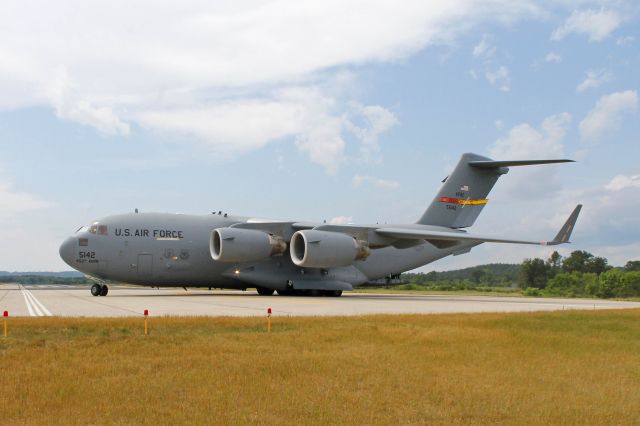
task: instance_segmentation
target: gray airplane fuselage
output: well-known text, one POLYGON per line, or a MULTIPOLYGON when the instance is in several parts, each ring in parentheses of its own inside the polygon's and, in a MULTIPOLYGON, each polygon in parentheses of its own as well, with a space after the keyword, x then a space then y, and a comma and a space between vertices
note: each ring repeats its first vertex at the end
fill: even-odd
POLYGON ((297 267, 287 253, 256 262, 228 263, 213 260, 210 251, 211 232, 217 228, 225 228, 235 224, 247 222, 247 218, 226 216, 216 214, 204 215, 171 214, 163 213, 132 213, 105 217, 80 230, 63 242, 60 251, 61 258, 75 269, 93 277, 120 282, 153 286, 183 286, 242 289, 257 286, 282 290, 292 283, 345 282, 355 286, 377 279, 416 268, 456 252, 464 252, 479 243, 469 243, 457 246, 453 249, 439 249, 425 241, 413 243, 404 249, 388 246, 372 250, 366 259, 357 261, 351 266, 321 269, 297 267))
POLYGON ((320 294, 336 296, 359 285, 414 269, 447 256, 467 253, 475 246, 485 242, 515 244, 553 245, 567 243, 582 206, 578 204, 552 240, 527 240, 470 234, 461 229, 471 227, 488 201, 487 195, 499 178, 508 172, 508 167, 561 163, 571 160, 531 160, 497 161, 472 153, 462 155, 452 173, 445 179, 439 192, 416 223, 400 225, 337 225, 291 221, 274 221, 229 216, 225 214, 194 215, 155 213, 136 213, 108 216, 81 228, 60 247, 61 258, 73 268, 99 279, 90 290, 94 296, 106 296, 109 287, 100 280, 107 280, 151 286, 183 286, 242 289, 255 287, 260 295, 268 295, 277 290, 279 294, 320 294))

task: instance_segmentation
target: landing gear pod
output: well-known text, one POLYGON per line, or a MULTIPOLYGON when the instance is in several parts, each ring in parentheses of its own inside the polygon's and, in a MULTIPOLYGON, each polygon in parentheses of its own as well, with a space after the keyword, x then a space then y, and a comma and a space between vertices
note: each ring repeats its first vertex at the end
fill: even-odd
POLYGON ((294 264, 301 267, 320 268, 324 268, 348 266, 354 263, 354 261, 366 259, 369 254, 369 248, 364 242, 360 241, 349 235, 336 232, 309 230, 295 232, 291 239, 291 258, 294 264))
POLYGON ((211 256, 214 260, 222 262, 245 262, 262 260, 274 255, 286 252, 287 245, 281 237, 275 236, 262 231, 227 227, 229 228, 219 228, 212 231, 210 239, 210 250, 211 256))

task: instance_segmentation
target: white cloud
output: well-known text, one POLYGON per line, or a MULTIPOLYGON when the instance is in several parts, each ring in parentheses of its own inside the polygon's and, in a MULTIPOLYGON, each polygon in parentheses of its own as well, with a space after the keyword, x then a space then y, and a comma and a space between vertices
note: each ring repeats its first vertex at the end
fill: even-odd
MULTIPOLYGON (((498 49, 495 45, 490 42, 491 37, 485 34, 479 43, 474 46, 472 53, 475 62, 480 62, 479 67, 485 78, 492 86, 498 87, 500 91, 508 92, 510 89, 510 73, 508 68, 503 65, 499 65, 496 56, 498 49)), ((472 68, 469 72, 472 78, 478 80, 478 71, 472 68)))
POLYGON ((560 63, 562 60, 562 58, 560 54, 554 52, 550 52, 544 57, 545 62, 547 62, 560 63))
POLYGON ((621 175, 617 175, 604 187, 608 190, 613 191, 618 191, 629 188, 640 188, 640 175, 633 175, 629 176, 621 175))
POLYGON ((495 53, 497 49, 495 45, 492 45, 489 41, 489 37, 486 35, 484 35, 480 42, 474 47, 472 53, 474 57, 481 57, 488 58, 492 57, 495 53))
POLYGON ((104 106, 94 106, 89 101, 82 99, 78 99, 73 93, 66 70, 61 67, 57 72, 48 89, 48 96, 52 105, 55 109, 58 118, 75 121, 82 124, 92 126, 104 134, 117 134, 128 135, 130 131, 129 125, 120 120, 110 107, 104 106))
POLYGON ((380 150, 378 142, 379 135, 398 124, 398 121, 394 114, 380 106, 374 105, 366 106, 356 103, 351 103, 351 113, 354 117, 346 121, 347 128, 357 137, 361 145, 361 159, 365 161, 371 161, 380 150), (353 122, 360 117, 364 124, 360 127, 353 122))
MULTIPOLYGON (((583 242, 600 247, 614 247, 638 242, 640 238, 640 217, 637 213, 640 208, 640 176, 636 174, 627 176, 623 175, 616 176, 609 182, 604 185, 579 191, 578 194, 566 194, 566 198, 572 200, 581 200, 586 204, 580 219, 580 237, 583 242)), ((635 253, 627 253, 628 259, 639 256, 640 252, 636 251, 635 253)))
POLYGON ((51 207, 51 204, 43 200, 32 194, 13 190, 11 184, 6 182, 0 182, 0 217, 11 217, 28 211, 42 209, 51 207))
MULTIPOLYGON (((526 123, 522 123, 511 128, 506 137, 499 139, 489 148, 491 158, 508 160, 531 159, 551 159, 562 158, 564 154, 564 147, 563 142, 567 128, 571 121, 571 116, 568 112, 546 117, 539 130, 526 123)), ((513 174, 502 187, 510 196, 523 197, 531 197, 558 191, 560 186, 554 169, 549 169, 550 166, 538 166, 536 167, 513 167, 509 174, 513 174)))
POLYGON ((137 121, 151 129, 198 138, 210 152, 216 155, 229 156, 260 148, 266 144, 287 137, 294 137, 298 148, 314 162, 322 166, 330 173, 335 173, 346 157, 345 151, 346 143, 342 133, 349 131, 355 134, 359 142, 365 160, 379 151, 378 136, 398 122, 391 112, 380 106, 354 103, 343 107, 339 100, 325 95, 319 87, 291 87, 275 91, 267 96, 257 99, 242 98, 238 100, 224 101, 214 105, 204 105, 191 108, 168 109, 142 112, 136 117, 137 121), (357 126, 356 121, 363 121, 357 126))
POLYGON ((624 36, 616 39, 616 45, 621 46, 625 46, 629 45, 633 43, 635 39, 635 37, 631 36, 624 36))
POLYGON ((563 25, 552 32, 551 37, 552 40, 560 40, 568 35, 573 34, 587 35, 590 41, 601 41, 610 35, 621 23, 622 19, 617 12, 611 10, 599 9, 601 10, 588 9, 580 11, 576 10, 566 19, 563 25))
POLYGON ((353 218, 350 216, 338 216, 329 220, 328 224, 339 225, 344 225, 348 224, 353 223, 353 218))
POLYGON ((500 90, 507 92, 510 90, 510 73, 508 68, 504 66, 500 66, 497 70, 493 71, 487 70, 485 73, 485 77, 490 84, 499 86, 500 90))
POLYGON ((400 185, 399 182, 392 180, 386 180, 366 175, 355 175, 352 180, 352 184, 355 188, 359 188, 365 185, 369 185, 374 187, 378 189, 386 189, 386 190, 399 188, 400 185))
POLYGON ((611 74, 603 70, 596 71, 590 70, 586 72, 585 79, 576 87, 576 91, 579 93, 583 92, 591 88, 596 88, 610 80, 611 74))
POLYGON ((595 106, 579 124, 580 133, 583 140, 592 141, 596 141, 600 139, 606 131, 615 129, 619 127, 622 115, 626 113, 632 113, 637 110, 638 102, 638 96, 636 91, 628 90, 623 92, 617 92, 602 96, 597 102, 595 106))
POLYGON ((507 137, 499 139, 494 143, 490 149, 491 156, 495 158, 514 159, 537 159, 552 158, 563 155, 563 141, 567 127, 571 120, 571 115, 567 113, 562 113, 547 117, 542 123, 540 130, 535 129, 531 125, 524 123, 515 126, 510 129, 507 137))
POLYGON ((188 0, 178 3, 161 3, 145 0, 132 4, 124 1, 79 3, 65 0, 54 3, 6 0, 0 4, 0 108, 51 105, 59 118, 89 125, 108 135, 126 135, 138 125, 160 131, 181 134, 207 142, 214 153, 235 154, 258 148, 283 137, 290 137, 301 151, 332 172, 344 159, 348 131, 357 136, 363 156, 376 157, 378 136, 398 122, 382 105, 359 105, 351 87, 355 81, 343 82, 337 90, 325 82, 336 80, 346 66, 402 60, 428 45, 449 44, 458 34, 487 21, 509 24, 519 19, 541 14, 533 1, 517 2, 498 0, 479 7, 474 1, 458 0, 410 1, 400 7, 392 0, 346 2, 331 0, 309 4, 291 0, 208 3, 188 0), (316 93, 310 101, 277 94, 292 88, 316 93), (358 16, 358 31, 354 31, 353 17, 358 16), (250 122, 238 119, 245 111, 250 122))

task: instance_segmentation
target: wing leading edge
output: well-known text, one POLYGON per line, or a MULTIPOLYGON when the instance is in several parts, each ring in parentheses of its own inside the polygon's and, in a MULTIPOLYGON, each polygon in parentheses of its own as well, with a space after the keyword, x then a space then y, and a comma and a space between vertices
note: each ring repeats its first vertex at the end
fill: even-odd
POLYGON ((505 243, 540 245, 556 245, 569 242, 570 237, 581 209, 583 205, 577 205, 567 220, 552 241, 542 241, 522 240, 475 235, 460 231, 443 231, 423 230, 412 228, 378 228, 375 232, 383 236, 400 239, 405 239, 424 240, 438 244, 445 241, 476 242, 480 243, 484 242, 505 243))

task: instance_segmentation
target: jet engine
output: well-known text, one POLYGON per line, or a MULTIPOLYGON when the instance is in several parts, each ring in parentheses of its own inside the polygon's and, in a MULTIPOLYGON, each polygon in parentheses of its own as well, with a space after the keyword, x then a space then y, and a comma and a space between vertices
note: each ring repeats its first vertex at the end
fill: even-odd
POLYGON ((227 227, 212 230, 210 241, 210 250, 211 256, 214 260, 222 262, 244 262, 262 260, 274 255, 285 253, 287 246, 281 237, 275 236, 262 231, 227 227))
POLYGON ((369 254, 369 248, 366 243, 360 241, 349 235, 337 232, 333 232, 312 230, 302 230, 293 234, 290 245, 291 257, 293 263, 300 267, 323 268, 346 266, 353 264, 357 260, 364 260, 369 254))

